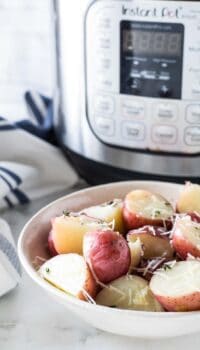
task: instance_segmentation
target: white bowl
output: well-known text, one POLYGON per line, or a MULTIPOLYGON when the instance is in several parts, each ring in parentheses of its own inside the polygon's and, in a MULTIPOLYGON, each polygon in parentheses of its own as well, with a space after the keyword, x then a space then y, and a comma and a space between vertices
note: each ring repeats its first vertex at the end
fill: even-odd
POLYGON ((148 181, 128 181, 103 185, 82 190, 59 199, 39 211, 25 226, 21 233, 18 243, 18 251, 21 262, 25 270, 34 281, 58 302, 62 304, 68 309, 80 316, 84 320, 96 328, 113 333, 135 337, 156 338, 178 336, 194 332, 200 331, 200 311, 194 312, 149 312, 115 309, 91 304, 74 298, 57 289, 41 278, 36 271, 33 263, 36 256, 48 258, 47 245, 47 236, 50 229, 50 219, 55 216, 61 214, 64 209, 74 210, 79 210, 85 207, 107 201, 116 198, 124 198, 125 194, 134 189, 141 188, 159 193, 166 197, 170 202, 175 203, 182 186, 178 184, 148 181))

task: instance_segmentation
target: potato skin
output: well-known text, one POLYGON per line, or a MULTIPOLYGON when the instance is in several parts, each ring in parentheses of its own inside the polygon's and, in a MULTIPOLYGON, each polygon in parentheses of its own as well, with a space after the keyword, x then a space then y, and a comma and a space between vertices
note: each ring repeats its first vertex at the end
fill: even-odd
MULTIPOLYGON (((179 221, 177 222, 176 222, 173 229, 172 244, 175 250, 180 257, 185 260, 187 258, 188 254, 192 255, 193 257, 200 258, 200 248, 194 244, 189 240, 189 237, 185 237, 183 232, 184 228, 180 225, 178 223, 179 221)), ((191 224, 196 222, 199 227, 199 216, 194 213, 192 213, 186 216, 191 218, 191 224)), ((190 230, 190 235, 192 235, 192 230, 190 230)), ((181 219, 180 220, 184 220, 184 217, 181 219)))
POLYGON ((187 215, 189 215, 191 217, 192 221, 197 222, 195 223, 200 223, 200 214, 199 214, 195 212, 188 212, 187 215))
POLYGON ((122 235, 116 232, 109 230, 104 231, 100 231, 88 232, 84 237, 83 247, 83 251, 85 259, 89 266, 92 272, 97 278, 101 283, 107 283, 127 273, 129 269, 131 261, 130 250, 128 244, 122 235))
POLYGON ((58 253, 55 248, 52 236, 52 232, 51 230, 48 236, 48 247, 50 254, 52 257, 58 255, 58 253))
POLYGON ((192 255, 193 257, 200 258, 200 249, 199 249, 185 238, 178 229, 176 231, 173 236, 172 241, 173 246, 178 255, 183 259, 187 259, 188 254, 192 255))
MULTIPOLYGON (((83 287, 83 288, 89 295, 90 296, 94 299, 99 291, 99 289, 100 289, 98 285, 89 268, 89 266, 87 266, 87 273, 85 283, 83 287)), ((85 294, 83 290, 82 291, 81 290, 77 296, 80 300, 88 301, 88 298, 86 292, 85 294)))
POLYGON ((123 216, 126 226, 127 229, 129 230, 139 228, 143 226, 149 225, 156 226, 162 226, 163 224, 163 220, 158 219, 154 219, 146 218, 143 216, 142 216, 130 211, 130 209, 128 208, 126 203, 124 203, 123 210, 123 216))
POLYGON ((156 298, 160 303, 167 311, 172 311, 170 312, 176 311, 174 312, 187 311, 196 311, 200 310, 200 292, 196 292, 189 295, 178 297, 174 297, 155 295, 156 298))

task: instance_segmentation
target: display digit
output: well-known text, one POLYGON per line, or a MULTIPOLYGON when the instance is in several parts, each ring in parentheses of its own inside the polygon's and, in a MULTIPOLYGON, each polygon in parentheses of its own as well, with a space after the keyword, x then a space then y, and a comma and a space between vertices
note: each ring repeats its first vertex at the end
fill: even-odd
POLYGON ((167 51, 168 55, 180 55, 181 49, 181 34, 177 33, 173 33, 168 35, 168 40, 167 51))

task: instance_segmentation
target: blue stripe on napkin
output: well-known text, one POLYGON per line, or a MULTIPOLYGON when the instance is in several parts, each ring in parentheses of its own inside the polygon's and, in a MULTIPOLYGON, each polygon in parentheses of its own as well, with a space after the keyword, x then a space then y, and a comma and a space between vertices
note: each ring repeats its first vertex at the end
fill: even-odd
POLYGON ((22 181, 18 174, 15 173, 9 169, 8 169, 4 167, 0 166, 0 170, 8 175, 15 181, 17 185, 19 185, 23 182, 22 181))
POLYGON ((17 188, 13 190, 12 191, 12 192, 16 197, 18 200, 20 204, 27 204, 31 201, 30 200, 26 194, 19 189, 17 188))
POLYGON ((21 274, 20 265, 18 257, 16 252, 13 246, 8 240, 7 238, 0 233, 0 251, 1 251, 5 254, 9 261, 15 269, 20 276, 21 274))
MULTIPOLYGON (((26 92, 25 95, 25 99, 27 104, 31 109, 35 118, 39 125, 42 125, 45 117, 41 111, 40 112, 39 105, 38 107, 36 100, 35 102, 34 95, 30 92, 26 92)), ((41 98, 39 94, 37 94, 38 98, 41 98)))
POLYGON ((0 177, 6 184, 10 189, 11 191, 13 188, 9 181, 1 174, 0 173, 0 177))
POLYGON ((6 125, 0 125, 0 131, 3 131, 16 130, 16 127, 14 125, 8 124, 6 125))
POLYGON ((9 208, 13 208, 14 206, 14 205, 8 197, 9 196, 5 196, 4 199, 6 203, 9 208))
MULTIPOLYGON (((8 176, 7 179, 4 175, 0 174, 0 179, 2 179, 6 184, 9 188, 11 192, 15 196, 19 203, 20 204, 28 204, 30 201, 28 197, 23 191, 18 188, 14 187, 13 186, 10 182, 8 176)), ((17 186, 19 186, 22 182, 21 178, 15 173, 12 171, 4 167, 0 166, 0 171, 4 172, 4 173, 15 181, 17 186)), ((13 207, 14 206, 8 196, 5 196, 4 199, 9 207, 13 207)))

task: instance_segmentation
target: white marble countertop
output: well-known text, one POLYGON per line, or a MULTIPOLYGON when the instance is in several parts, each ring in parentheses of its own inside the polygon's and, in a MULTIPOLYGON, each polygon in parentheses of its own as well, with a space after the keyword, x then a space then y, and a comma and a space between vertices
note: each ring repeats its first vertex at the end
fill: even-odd
MULTIPOLYGON (((67 349, 72 350, 92 350, 101 349, 106 350, 110 349, 137 350, 175 350, 179 349, 184 350, 195 350, 200 349, 200 334, 196 334, 179 338, 174 338, 163 340, 151 340, 128 338, 110 334, 97 330, 86 324, 75 316, 46 296, 42 289, 35 285, 24 272, 22 281, 19 287, 7 295, 0 299, 0 350, 62 350, 67 349)), ((68 192, 64 190, 62 193, 38 200, 25 207, 20 207, 3 213, 0 215, 9 222, 16 240, 22 227, 29 218, 39 209, 49 202, 68 192)))

